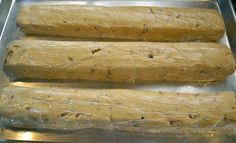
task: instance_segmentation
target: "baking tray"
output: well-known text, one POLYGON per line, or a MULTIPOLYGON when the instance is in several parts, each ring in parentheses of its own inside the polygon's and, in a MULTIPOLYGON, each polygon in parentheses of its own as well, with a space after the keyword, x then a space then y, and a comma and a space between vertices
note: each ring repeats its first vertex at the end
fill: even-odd
MULTIPOLYGON (((142 90, 186 92, 192 93, 197 92, 233 91, 236 92, 236 71, 224 81, 218 84, 205 86, 182 84, 161 83, 139 84, 116 84, 106 83, 84 82, 65 82, 67 81, 59 82, 48 82, 44 81, 36 82, 24 81, 10 82, 9 80, 3 71, 3 64, 5 57, 6 45, 13 40, 18 39, 24 35, 20 32, 16 25, 16 16, 19 9, 22 5, 39 4, 70 4, 91 5, 114 6, 148 6, 171 7, 191 7, 217 9, 223 15, 226 27, 227 34, 218 42, 228 46, 233 52, 234 56, 236 56, 236 20, 231 1, 229 0, 154 0, 145 1, 139 0, 112 0, 108 1, 104 0, 88 0, 84 1, 76 0, 0 0, 0 55, 0 88, 8 85, 23 86, 27 87, 52 86, 70 88, 84 88, 88 89, 95 88, 130 88, 142 90)), ((17 129, 5 129, 0 122, 1 127, 0 134, 0 141, 12 140, 18 141, 22 140, 29 141, 39 141, 62 142, 137 142, 170 142, 174 143, 185 142, 234 142, 236 139, 236 134, 224 135, 182 135, 167 135, 132 133, 114 131, 94 130, 90 129, 73 132, 63 132, 33 131, 25 131, 17 129)))

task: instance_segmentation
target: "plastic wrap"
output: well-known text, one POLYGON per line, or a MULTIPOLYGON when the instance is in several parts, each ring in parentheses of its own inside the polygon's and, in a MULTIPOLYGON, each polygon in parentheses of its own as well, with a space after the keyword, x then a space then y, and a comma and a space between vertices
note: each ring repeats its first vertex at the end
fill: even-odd
POLYGON ((224 24, 223 19, 219 13, 215 10, 209 9, 168 8, 148 7, 113 7, 91 6, 65 5, 53 6, 55 5, 32 5, 23 7, 20 10, 17 18, 17 22, 23 32, 28 34, 35 35, 61 36, 85 38, 102 38, 121 39, 132 40, 155 41, 194 41, 198 40, 205 41, 215 41, 221 38, 224 33, 224 24))
POLYGON ((185 93, 157 92, 119 89, 112 89, 84 90, 64 88, 37 88, 15 87, 5 87, 2 91, 1 95, 0 110, 4 124, 4 125, 13 127, 37 129, 62 130, 74 130, 91 128, 128 131, 135 132, 146 132, 150 133, 175 131, 175 129, 195 132, 202 131, 209 132, 215 127, 224 125, 224 123, 232 123, 236 121, 236 104, 235 97, 233 92, 205 93, 194 93, 196 94, 185 93))

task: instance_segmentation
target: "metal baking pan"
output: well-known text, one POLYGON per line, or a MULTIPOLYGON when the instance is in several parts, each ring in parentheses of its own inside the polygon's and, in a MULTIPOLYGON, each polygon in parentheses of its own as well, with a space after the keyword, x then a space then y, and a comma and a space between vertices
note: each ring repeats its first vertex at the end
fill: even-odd
MULTIPOLYGON (((47 81, 34 82, 26 81, 10 82, 3 70, 3 64, 5 57, 6 45, 13 40, 18 39, 24 35, 20 32, 16 25, 16 16, 20 7, 23 5, 38 4, 71 4, 92 5, 115 6, 147 6, 170 7, 192 7, 216 9, 223 15, 226 27, 226 32, 223 38, 218 42, 228 46, 232 50, 235 57, 236 57, 236 17, 230 0, 152 0, 145 1, 139 0, 109 0, 111 1, 103 0, 0 0, 0 89, 10 84, 17 86, 28 86, 32 87, 45 86, 57 86, 79 88, 133 88, 143 90, 173 91, 178 92, 204 92, 227 91, 232 91, 236 92, 236 71, 224 81, 218 84, 205 86, 182 84, 159 83, 145 84, 138 84, 134 85, 128 84, 115 84, 105 83, 83 82, 45 82, 47 81)), ((17 129, 7 129, 0 123, 1 128, 0 133, 0 141, 5 141, 9 140, 16 141, 34 141, 65 142, 140 142, 170 142, 174 143, 185 142, 233 142, 236 140, 236 134, 215 136, 207 135, 174 135, 140 134, 114 131, 94 130, 90 129, 73 132, 64 132, 62 133, 58 132, 36 131, 28 131, 17 129)))

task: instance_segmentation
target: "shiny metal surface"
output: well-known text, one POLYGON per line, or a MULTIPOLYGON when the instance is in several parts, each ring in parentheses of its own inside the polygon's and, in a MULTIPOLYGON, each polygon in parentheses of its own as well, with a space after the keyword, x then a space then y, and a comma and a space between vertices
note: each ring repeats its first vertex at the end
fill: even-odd
MULTIPOLYGON (((84 1, 76 0, 0 0, 0 74, 0 89, 5 86, 11 84, 19 86, 27 86, 31 87, 46 86, 59 86, 71 88, 125 88, 133 88, 143 90, 173 91, 180 92, 200 92, 223 91, 232 91, 236 92, 236 71, 224 81, 218 84, 205 86, 169 83, 141 84, 136 85, 128 84, 115 84, 105 83, 83 82, 82 81, 76 82, 69 82, 65 81, 61 82, 57 81, 51 82, 42 81, 38 82, 28 81, 10 82, 3 70, 3 64, 5 57, 5 49, 7 44, 11 41, 19 38, 23 35, 16 26, 16 22, 15 20, 19 7, 23 5, 34 4, 73 4, 92 5, 115 6, 149 6, 172 7, 193 7, 217 9, 221 12, 224 18, 226 27, 227 34, 218 42, 228 45, 232 50, 236 57, 236 17, 230 0, 167 0, 150 0, 146 1, 138 0, 109 0, 111 1, 104 0, 88 0, 84 1)), ((158 135, 138 134, 121 132, 97 130, 89 130, 77 131, 68 133, 68 132, 59 133, 48 131, 27 131, 16 129, 5 129, 2 124, 2 129, 0 132, 0 141, 9 140, 41 141, 58 142, 136 142, 169 142, 173 143, 186 142, 205 142, 214 143, 233 142, 236 140, 236 136, 231 136, 223 135, 219 136, 203 135, 158 135)))
MULTIPOLYGON (((228 143, 233 142, 236 138, 236 137, 232 136, 221 136, 223 135, 218 136, 204 135, 206 136, 198 135, 190 135, 186 136, 180 135, 153 135, 137 134, 127 133, 117 132, 113 132, 97 130, 92 130, 94 131, 88 130, 77 133, 81 135, 70 134, 56 133, 58 134, 52 133, 44 133, 25 131, 19 131, 17 132, 9 130, 5 130, 5 131, 1 133, 5 137, 5 141, 17 141, 18 140, 25 141, 50 142, 80 142, 84 143, 88 142, 88 143, 92 142, 101 143, 128 143, 132 142, 139 143, 181 143, 191 143, 201 143, 199 142, 206 143, 223 143, 227 142, 228 143)), ((1 141, 4 142, 4 140, 1 141)))

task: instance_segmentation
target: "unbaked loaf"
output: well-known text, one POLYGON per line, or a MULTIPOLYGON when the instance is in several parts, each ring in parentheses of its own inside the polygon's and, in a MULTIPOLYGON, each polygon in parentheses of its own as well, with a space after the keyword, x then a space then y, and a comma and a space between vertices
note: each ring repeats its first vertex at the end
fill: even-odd
POLYGON ((170 8, 148 7, 112 7, 92 6, 70 5, 31 5, 27 6, 23 6, 19 11, 17 18, 17 23, 21 28, 21 30, 27 34, 34 35, 63 36, 85 38, 98 38, 121 39, 131 40, 154 41, 214 41, 219 39, 223 36, 225 28, 222 16, 215 10, 210 9, 184 8, 170 8))
POLYGON ((216 125, 223 125, 230 122, 232 123, 236 122, 235 97, 233 92, 205 93, 178 93, 170 92, 144 91, 121 89, 98 89, 88 90, 64 88, 54 88, 40 87, 36 88, 16 87, 10 87, 2 88, 0 104, 0 111, 1 117, 5 126, 25 128, 61 130, 73 130, 89 128, 94 128, 118 130, 144 132, 150 132, 154 133, 160 131, 164 132, 165 127, 172 127, 174 131, 176 127, 189 127, 193 130, 199 128, 208 127, 209 130, 216 125))
POLYGON ((167 81, 199 83, 214 82, 224 80, 225 77, 233 73, 235 69, 235 61, 230 49, 223 45, 212 43, 169 43, 147 42, 101 42, 79 41, 63 41, 33 40, 18 40, 14 41, 9 45, 4 66, 6 73, 14 79, 20 80, 23 79, 38 79, 61 80, 84 80, 101 81, 124 82, 146 82, 167 81))

